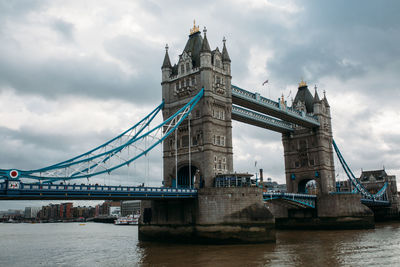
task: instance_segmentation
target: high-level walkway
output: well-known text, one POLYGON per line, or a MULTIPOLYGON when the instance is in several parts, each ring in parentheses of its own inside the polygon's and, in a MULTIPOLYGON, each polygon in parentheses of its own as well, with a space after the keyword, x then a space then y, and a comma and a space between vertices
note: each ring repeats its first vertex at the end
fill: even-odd
POLYGON ((241 121, 244 119, 251 119, 257 126, 262 127, 280 132, 289 132, 294 130, 290 125, 290 123, 308 128, 320 127, 320 124, 315 116, 293 109, 292 107, 288 107, 285 103, 280 103, 264 97, 257 93, 253 93, 232 84, 232 103, 248 109, 253 110, 253 112, 249 111, 245 112, 237 107, 233 106, 232 113, 232 118, 241 121), (275 117, 276 119, 270 117, 257 115, 257 112, 275 117))

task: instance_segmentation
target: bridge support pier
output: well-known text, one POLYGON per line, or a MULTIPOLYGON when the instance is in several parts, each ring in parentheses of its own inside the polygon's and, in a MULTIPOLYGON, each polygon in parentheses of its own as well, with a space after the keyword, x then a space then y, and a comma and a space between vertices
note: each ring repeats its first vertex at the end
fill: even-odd
POLYGON ((277 229, 322 229, 326 230, 337 229, 367 229, 374 228, 374 216, 372 211, 366 206, 361 203, 361 196, 357 194, 324 194, 317 197, 316 209, 308 208, 304 209, 298 208, 288 208, 288 206, 278 201, 269 201, 266 205, 271 212, 275 216, 276 226, 277 229))
POLYGON ((188 200, 161 200, 143 201, 141 221, 139 225, 139 239, 145 241, 185 242, 190 243, 254 243, 275 242, 275 220, 273 216, 263 204, 262 197, 262 191, 258 188, 204 188, 199 190, 198 199, 188 200), (148 217, 151 212, 151 218, 148 217))
POLYGON ((317 200, 318 206, 318 214, 322 228, 357 229, 365 229, 374 228, 374 216, 372 211, 366 206, 361 203, 361 195, 357 194, 328 194, 319 196, 317 200))

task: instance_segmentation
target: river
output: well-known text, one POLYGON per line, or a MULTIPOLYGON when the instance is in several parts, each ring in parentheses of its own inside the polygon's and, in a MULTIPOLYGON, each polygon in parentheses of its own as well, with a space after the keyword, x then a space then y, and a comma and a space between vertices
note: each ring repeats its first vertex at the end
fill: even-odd
POLYGON ((277 231, 277 244, 237 245, 189 245, 150 243, 138 242, 137 226, 117 226, 109 224, 89 223, 82 225, 78 223, 16 224, 0 224, 0 266, 154 266, 328 266, 365 266, 369 265, 390 266, 400 266, 400 222, 377 224, 376 229, 366 230, 324 231, 277 231))

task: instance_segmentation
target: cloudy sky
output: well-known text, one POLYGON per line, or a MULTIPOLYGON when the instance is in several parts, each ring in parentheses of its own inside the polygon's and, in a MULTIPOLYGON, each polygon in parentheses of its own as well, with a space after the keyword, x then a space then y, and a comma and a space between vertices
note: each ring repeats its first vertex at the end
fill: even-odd
MULTIPOLYGON (((344 156, 356 174, 362 169, 378 169, 384 166, 389 173, 400 176, 400 112, 397 105, 400 97, 400 20, 398 16, 400 5, 398 1, 339 0, 335 1, 217 0, 196 2, 182 1, 121 0, 117 1, 88 0, 76 1, 32 1, 26 0, 14 1, 0 0, 0 168, 37 169, 81 153, 117 135, 159 104, 161 100, 161 69, 165 44, 169 44, 171 61, 176 62, 185 45, 194 18, 201 29, 205 26, 211 48, 222 47, 222 38, 226 36, 228 49, 232 62, 232 83, 274 99, 283 94, 290 99, 296 92, 298 82, 303 78, 312 88, 316 83, 320 97, 326 91, 332 114, 334 136, 344 156), (269 82, 267 87, 261 85, 267 78, 269 82)), ((284 178, 283 151, 280 134, 233 122, 234 168, 238 171, 255 172, 254 162, 264 169, 266 175, 283 184, 284 178)), ((161 185, 161 152, 157 151, 125 172, 130 174, 129 183, 116 176, 96 178, 104 182, 161 185)), ((26 206, 26 202, 9 202, 0 202, 0 210, 26 206)), ((336 169, 340 179, 344 179, 344 173, 337 164, 336 169)))

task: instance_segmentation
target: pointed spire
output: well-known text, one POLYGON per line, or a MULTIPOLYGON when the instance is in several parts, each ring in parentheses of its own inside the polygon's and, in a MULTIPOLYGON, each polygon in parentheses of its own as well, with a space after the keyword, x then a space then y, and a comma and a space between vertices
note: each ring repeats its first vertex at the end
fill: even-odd
POLYGON ((315 88, 315 93, 313 102, 315 103, 320 101, 320 99, 317 91, 317 87, 315 84, 314 90, 315 88))
POLYGON ((298 88, 307 87, 307 83, 302 79, 300 83, 299 84, 298 88))
POLYGON ((201 50, 200 52, 211 52, 211 51, 206 35, 207 30, 205 26, 203 32, 204 33, 204 37, 201 50))
POLYGON ((198 32, 199 32, 199 26, 196 26, 196 23, 194 19, 193 23, 193 27, 194 28, 190 29, 190 35, 192 35, 198 32))
POLYGON ((331 107, 330 106, 327 100, 326 96, 326 92, 324 89, 323 94, 324 92, 324 98, 323 99, 327 107, 331 107))
POLYGON ((168 52, 168 44, 166 44, 166 48, 165 46, 166 51, 163 63, 161 68, 170 68, 172 67, 171 64, 168 52))
POLYGON ((229 55, 226 48, 226 39, 227 38, 223 37, 223 44, 222 57, 222 61, 225 62, 231 62, 229 55))

